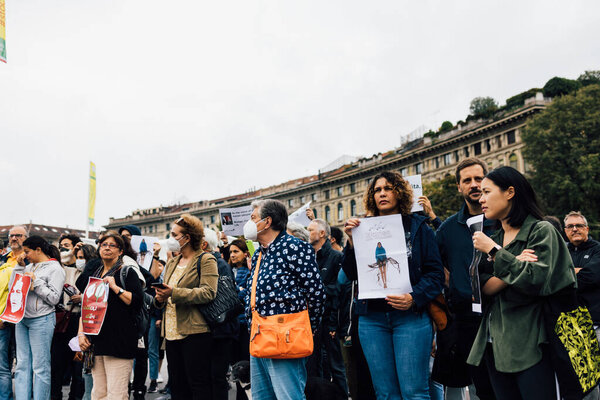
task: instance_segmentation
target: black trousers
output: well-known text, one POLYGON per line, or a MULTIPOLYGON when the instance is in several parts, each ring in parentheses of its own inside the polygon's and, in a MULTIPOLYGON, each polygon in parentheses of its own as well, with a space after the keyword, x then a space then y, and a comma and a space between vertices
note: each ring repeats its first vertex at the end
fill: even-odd
POLYGON ((497 371, 495 367, 492 345, 488 344, 484 357, 484 360, 487 365, 492 386, 498 400, 544 400, 557 399, 554 373, 547 348, 543 348, 543 353, 542 360, 533 366, 523 371, 515 373, 505 373, 497 371))
POLYGON ((233 338, 213 338, 211 356, 211 363, 212 399, 215 400, 228 400, 228 394, 230 386, 227 380, 227 374, 230 363, 232 359, 234 340, 233 338))
POLYGON ((71 373, 71 382, 68 400, 80 400, 83 396, 85 389, 82 374, 82 362, 78 362, 73 360, 75 354, 70 348, 68 344, 71 338, 77 335, 79 323, 79 315, 73 315, 70 320, 66 333, 54 333, 51 348, 51 398, 54 400, 62 400, 63 396, 62 390, 63 378, 67 369, 70 367, 71 373))
POLYGON ((191 400, 212 399, 211 370, 211 359, 212 337, 211 333, 201 333, 188 336, 182 340, 166 341, 166 351, 172 400, 191 400))
POLYGON ((144 348, 137 348, 136 350, 134 366, 134 376, 133 381, 131 387, 133 391, 142 391, 144 394, 146 391, 146 387, 145 383, 148 372, 148 336, 149 332, 147 329, 144 336, 144 348))

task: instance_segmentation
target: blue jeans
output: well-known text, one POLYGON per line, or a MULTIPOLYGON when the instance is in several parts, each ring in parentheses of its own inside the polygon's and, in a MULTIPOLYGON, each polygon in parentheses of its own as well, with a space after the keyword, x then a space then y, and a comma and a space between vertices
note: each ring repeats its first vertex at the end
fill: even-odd
POLYGON ((15 397, 18 399, 31 399, 32 395, 32 383, 33 385, 33 400, 45 400, 50 398, 51 382, 51 344, 56 321, 54 312, 44 316, 33 318, 23 318, 16 326, 16 331, 17 365, 15 375, 15 397))
POLYGON ((292 359, 279 359, 257 358, 250 356, 251 385, 252 397, 259 400, 305 400, 305 396, 304 392, 305 388, 307 375, 305 366, 306 358, 292 359))
POLYGON ((371 312, 367 315, 359 315, 359 335, 364 354, 368 364, 376 394, 378 400, 403 400, 430 399, 429 390, 429 362, 433 336, 433 328, 429 317, 426 313, 416 314, 412 311, 401 311, 397 310, 390 312, 371 312))
POLYGON ((91 400, 91 394, 93 387, 93 378, 91 373, 86 373, 84 371, 82 375, 83 377, 85 387, 85 391, 82 400, 91 400))
POLYGON ((160 335, 160 331, 156 327, 156 317, 151 317, 150 322, 148 337, 148 348, 149 370, 149 374, 150 380, 155 380, 158 378, 159 368, 159 359, 160 335))
POLYGON ((10 352, 10 341, 12 333, 12 327, 5 323, 4 328, 0 330, 0 399, 12 399, 12 379, 9 350, 10 352))

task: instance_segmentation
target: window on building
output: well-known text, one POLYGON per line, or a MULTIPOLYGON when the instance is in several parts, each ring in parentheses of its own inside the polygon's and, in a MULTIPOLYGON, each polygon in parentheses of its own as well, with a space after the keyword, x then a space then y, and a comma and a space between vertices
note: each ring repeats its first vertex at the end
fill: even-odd
POLYGON ((440 165, 439 158, 440 157, 435 157, 434 160, 434 164, 436 169, 438 169, 440 165))
POLYGON ((490 152, 491 150, 491 144, 489 139, 486 139, 485 142, 486 152, 490 152))
POLYGON ((459 158, 460 159, 459 155, 459 151, 457 150, 453 152, 454 159, 453 157, 454 162, 458 162, 459 158))
POLYGON ((329 190, 325 190, 324 193, 325 198, 327 201, 330 197, 329 190))
POLYGON ((509 157, 509 163, 510 167, 517 169, 518 169, 518 158, 516 154, 512 153, 509 157))
POLYGON ((407 168, 404 168, 400 169, 400 174, 403 176, 407 176, 407 168))
POLYGON ((331 220, 330 209, 329 205, 328 207, 327 205, 325 208, 325 219, 328 223, 331 220))
POLYGON ((166 223, 166 231, 169 232, 170 232, 171 227, 170 223, 166 223))
POLYGON ((215 217, 216 216, 212 215, 210 217, 211 224, 214 224, 215 222, 215 217))
POLYGON ((293 199, 288 199, 288 207, 293 207, 293 199))
POLYGON ((338 203, 337 210, 337 217, 338 221, 342 221, 344 218, 343 206, 342 203, 338 203))
POLYGON ((507 132, 506 136, 508 145, 509 144, 511 144, 515 143, 516 139, 515 135, 515 131, 513 130, 508 132, 507 132))
POLYGON ((355 200, 351 200, 350 205, 350 216, 353 217, 357 215, 356 202, 355 200))
POLYGON ((444 165, 446 166, 451 164, 451 154, 449 153, 443 155, 444 165))
POLYGON ((318 218, 317 214, 317 210, 315 207, 313 210, 314 217, 317 218, 318 218))
POLYGON ((149 226, 149 233, 153 233, 153 226, 151 226, 153 225, 149 226))
POLYGON ((337 195, 338 197, 343 195, 343 188, 344 187, 340 186, 336 188, 337 192, 337 195))
POLYGON ((367 178, 366 180, 366 184, 367 186, 370 185, 371 182, 373 178, 367 178))
POLYGON ((349 188, 350 186, 350 193, 355 193, 356 191, 356 184, 354 183, 350 183, 349 188))
POLYGON ((464 150, 465 157, 469 157, 470 156, 469 149, 468 147, 465 147, 464 150))
POLYGON ((475 143, 473 147, 474 151, 474 155, 480 155, 482 151, 481 150, 481 143, 479 142, 480 143, 475 143))
POLYGON ((415 173, 417 174, 421 174, 423 170, 423 164, 421 163, 417 163, 415 166, 415 173))
POLYGON ((300 204, 304 204, 305 202, 305 196, 300 196, 300 204))
POLYGON ((311 201, 315 202, 317 201, 317 197, 316 193, 312 193, 311 196, 311 201))
POLYGON ((502 143, 501 142, 501 136, 497 136, 496 139, 496 144, 497 148, 501 148, 502 143))

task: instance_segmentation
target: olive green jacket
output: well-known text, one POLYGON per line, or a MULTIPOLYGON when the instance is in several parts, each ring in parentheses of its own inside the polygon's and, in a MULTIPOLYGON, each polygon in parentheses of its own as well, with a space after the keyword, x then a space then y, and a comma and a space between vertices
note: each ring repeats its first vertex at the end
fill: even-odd
MULTIPOLYGON (((558 232, 551 224, 545 221, 539 221, 530 215, 526 219, 514 240, 496 253, 493 265, 493 275, 506 282, 509 286, 488 300, 489 304, 484 304, 484 315, 467 362, 472 365, 479 365, 490 337, 492 341, 492 346, 496 369, 501 372, 509 373, 520 372, 538 363, 542 359, 541 343, 548 343, 543 323, 543 305, 546 297, 566 287, 576 286, 575 272, 568 249, 558 232), (533 249, 538 258, 536 262, 519 261, 516 257, 525 249, 533 249)), ((501 228, 492 237, 499 245, 503 243, 504 232, 501 228)))
MULTIPOLYGON (((197 251, 195 255, 191 258, 187 266, 172 293, 171 300, 175 306, 177 322, 177 332, 182 335, 210 332, 209 327, 199 310, 197 305, 207 303, 213 300, 216 296, 218 280, 218 271, 216 258, 208 252, 202 259, 200 271, 202 277, 198 277, 196 264, 203 251, 197 251)), ((164 283, 168 282, 180 260, 181 256, 177 256, 168 261, 165 268, 164 279, 164 283)), ((154 305, 160 309, 165 307, 166 303, 160 303, 154 299, 154 305)), ((165 337, 165 324, 161 324, 161 336, 165 337)), ((165 320, 163 310, 163 323, 165 320)))

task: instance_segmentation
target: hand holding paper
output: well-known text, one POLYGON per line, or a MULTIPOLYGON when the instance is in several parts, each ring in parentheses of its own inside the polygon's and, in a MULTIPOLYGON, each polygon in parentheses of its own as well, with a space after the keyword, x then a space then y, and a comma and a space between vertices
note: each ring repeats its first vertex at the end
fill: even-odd
POLYGON ((495 247, 496 243, 484 233, 480 231, 473 233, 473 244, 475 249, 483 253, 487 254, 495 247))

